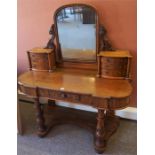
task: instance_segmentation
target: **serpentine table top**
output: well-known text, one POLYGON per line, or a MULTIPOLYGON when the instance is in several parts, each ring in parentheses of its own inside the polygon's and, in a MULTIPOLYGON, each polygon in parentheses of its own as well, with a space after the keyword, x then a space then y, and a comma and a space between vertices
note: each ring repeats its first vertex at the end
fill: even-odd
MULTIPOLYGON (((63 69, 59 69, 61 68, 57 69, 53 72, 46 72, 32 71, 28 71, 20 75, 18 79, 18 84, 27 88, 34 88, 52 90, 62 92, 79 94, 88 95, 92 98, 109 99, 113 98, 114 99, 124 99, 128 98, 131 94, 132 90, 132 86, 128 80, 109 79, 101 78, 96 77, 96 72, 94 71, 83 70, 63 69)), ((126 105, 118 106, 121 108, 120 109, 125 107, 126 105)), ((26 94, 27 93, 23 91, 23 93, 25 93, 26 94)), ((33 97, 33 92, 32 95, 33 97)))

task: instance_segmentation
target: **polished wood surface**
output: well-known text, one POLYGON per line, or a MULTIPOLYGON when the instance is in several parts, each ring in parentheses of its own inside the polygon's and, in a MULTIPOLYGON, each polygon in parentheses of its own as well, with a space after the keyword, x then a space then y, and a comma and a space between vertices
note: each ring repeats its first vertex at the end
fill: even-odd
POLYGON ((50 49, 37 47, 35 48, 34 48, 28 51, 31 53, 50 53, 54 50, 52 49, 50 49))
POLYGON ((109 79, 99 78, 96 77, 96 73, 92 71, 82 71, 80 69, 78 73, 78 71, 61 69, 56 69, 55 72, 50 73, 46 72, 38 72, 30 71, 26 72, 23 74, 18 78, 18 83, 27 86, 36 88, 37 87, 62 91, 72 92, 77 93, 90 94, 94 96, 106 98, 114 97, 115 98, 122 98, 127 97, 131 95, 132 89, 131 84, 126 80, 113 80, 109 79))
POLYGON ((28 58, 29 62, 29 68, 30 70, 41 71, 49 71, 49 72, 54 70, 56 68, 55 59, 55 54, 53 49, 38 48, 34 48, 31 50, 27 51, 28 58))
POLYGON ((130 96, 132 92, 132 88, 130 82, 127 80, 110 79, 100 78, 96 77, 96 71, 90 70, 78 70, 58 68, 53 72, 29 71, 19 76, 18 81, 19 88, 21 92, 30 97, 34 98, 34 103, 36 111, 36 118, 38 126, 38 130, 37 132, 38 136, 43 137, 48 133, 51 128, 55 125, 67 122, 71 123, 72 122, 82 125, 84 123, 84 126, 89 128, 92 127, 94 129, 96 125, 96 133, 94 139, 94 144, 96 152, 103 153, 106 147, 107 142, 111 135, 117 130, 119 123, 113 111, 117 109, 122 109, 128 106, 130 96), (94 125, 89 123, 85 123, 83 121, 77 121, 77 117, 74 116, 65 118, 65 116, 61 117, 60 113, 54 114, 55 120, 53 119, 51 124, 46 125, 45 123, 44 114, 42 106, 39 102, 39 97, 45 97, 51 100, 54 109, 57 107, 54 101, 57 100, 65 101, 73 103, 77 103, 91 106, 98 109, 98 114, 97 121, 94 125))
POLYGON ((101 51, 98 55, 98 77, 101 77, 113 79, 130 79, 130 70, 131 60, 132 56, 131 56, 129 51, 121 51, 117 50, 115 51, 101 51))
POLYGON ((99 52, 98 56, 109 57, 114 57, 119 58, 122 57, 120 58, 124 57, 128 57, 126 58, 131 57, 132 57, 129 51, 116 50, 114 51, 100 51, 100 54, 99 52))

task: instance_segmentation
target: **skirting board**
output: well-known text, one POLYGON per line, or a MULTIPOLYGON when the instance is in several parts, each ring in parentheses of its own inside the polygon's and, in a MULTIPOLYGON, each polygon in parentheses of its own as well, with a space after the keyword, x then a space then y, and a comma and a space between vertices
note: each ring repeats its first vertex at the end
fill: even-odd
MULTIPOLYGON (((132 107, 128 107, 122 110, 116 110, 116 115, 121 117, 122 118, 134 120, 137 120, 137 108, 132 107)), ((80 105, 78 104, 79 105, 75 104, 71 104, 67 102, 57 102, 58 105, 61 106, 73 108, 92 112, 97 112, 97 109, 93 108, 89 106, 80 105)))

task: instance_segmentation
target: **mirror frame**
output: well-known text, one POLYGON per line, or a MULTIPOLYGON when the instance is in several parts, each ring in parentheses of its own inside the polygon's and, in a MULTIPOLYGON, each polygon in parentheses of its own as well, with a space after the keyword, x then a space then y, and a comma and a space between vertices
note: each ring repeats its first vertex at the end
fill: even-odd
POLYGON ((53 17, 54 19, 54 24, 52 24, 50 28, 49 33, 51 36, 51 37, 44 48, 51 49, 53 49, 55 52, 56 65, 57 67, 66 68, 82 69, 97 70, 98 65, 97 54, 101 51, 113 51, 117 50, 113 48, 110 42, 107 37, 107 32, 103 25, 102 26, 99 22, 99 16, 97 10, 97 9, 90 5, 79 3, 72 3, 74 4, 70 4, 64 5, 62 6, 57 9, 56 10, 53 17), (84 6, 88 7, 92 9, 96 12, 96 61, 92 62, 76 61, 63 61, 60 47, 59 43, 59 39, 57 26, 57 22, 56 18, 59 11, 67 7, 71 7, 72 6, 84 6), (56 38, 56 42, 55 41, 56 38), (54 44, 56 43, 56 45, 54 44))
POLYGON ((68 62, 69 63, 73 63, 86 64, 90 64, 94 63, 93 64, 97 62, 97 55, 99 50, 98 45, 98 31, 99 27, 98 14, 95 8, 89 5, 85 4, 78 3, 76 4, 70 4, 64 5, 58 8, 55 12, 54 17, 55 31, 56 39, 57 47, 56 51, 58 62, 62 63, 64 64, 68 62), (59 38, 58 30, 57 21, 57 16, 60 11, 65 8, 69 7, 73 7, 75 6, 82 6, 90 8, 97 14, 95 14, 96 18, 95 17, 96 21, 95 19, 96 27, 96 58, 95 60, 91 62, 87 62, 81 61, 79 60, 75 61, 71 59, 63 59, 60 45, 59 38))

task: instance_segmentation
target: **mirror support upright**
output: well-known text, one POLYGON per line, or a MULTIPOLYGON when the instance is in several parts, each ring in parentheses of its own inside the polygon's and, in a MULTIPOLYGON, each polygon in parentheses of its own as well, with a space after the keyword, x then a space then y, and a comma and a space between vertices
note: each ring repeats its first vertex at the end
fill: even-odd
POLYGON ((54 43, 55 35, 55 26, 53 23, 50 28, 49 35, 50 33, 51 37, 47 44, 45 48, 50 49, 56 50, 55 49, 56 47, 54 43))

